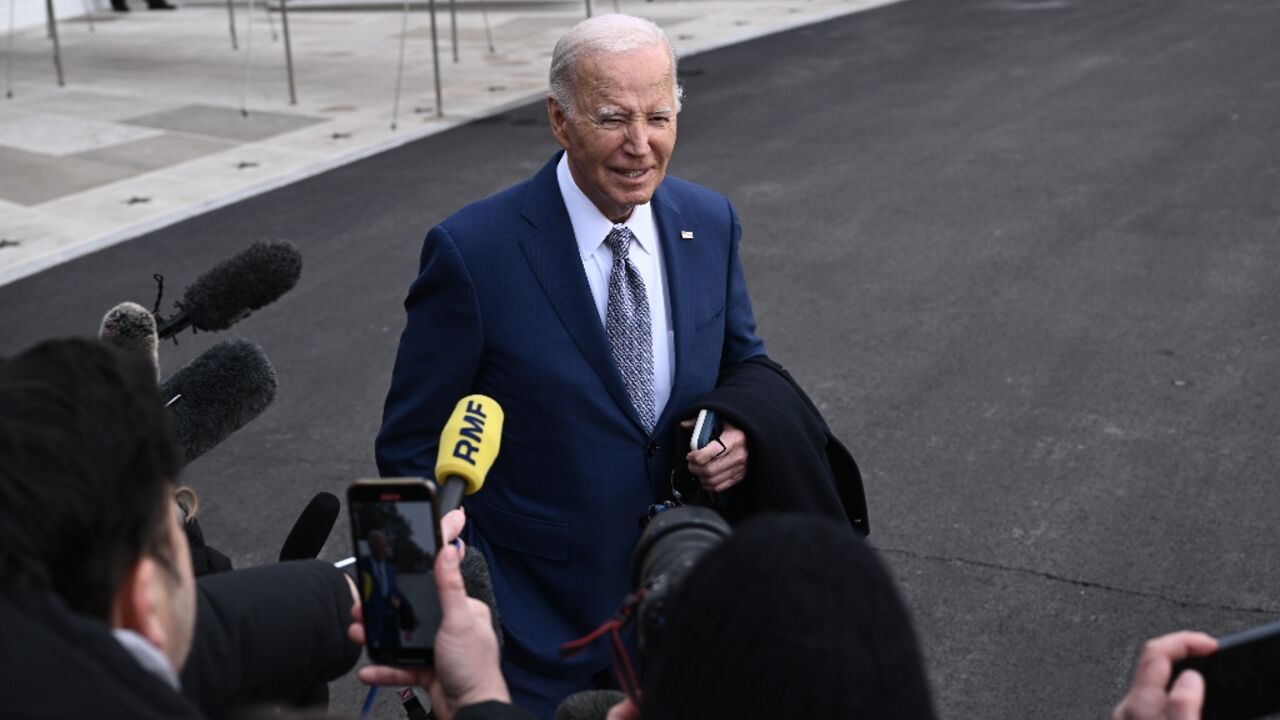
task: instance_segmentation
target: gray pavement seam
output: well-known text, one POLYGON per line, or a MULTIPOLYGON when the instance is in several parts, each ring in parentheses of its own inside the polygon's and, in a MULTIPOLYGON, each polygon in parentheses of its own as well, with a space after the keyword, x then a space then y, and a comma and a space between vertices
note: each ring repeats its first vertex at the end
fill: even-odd
POLYGON ((1270 607, 1253 607, 1215 603, 1176 597, 1153 592, 1120 587, 1096 582, 1067 577, 1048 572, 984 561, 955 557, 932 555, 899 548, 875 547, 879 553, 905 556, 913 559, 991 569, 1030 576, 1050 581, 1068 584, 1077 587, 1098 590, 1147 599, 1152 599, 1176 605, 1180 607, 1251 613, 1272 616, 1280 613, 1280 608, 1270 607))

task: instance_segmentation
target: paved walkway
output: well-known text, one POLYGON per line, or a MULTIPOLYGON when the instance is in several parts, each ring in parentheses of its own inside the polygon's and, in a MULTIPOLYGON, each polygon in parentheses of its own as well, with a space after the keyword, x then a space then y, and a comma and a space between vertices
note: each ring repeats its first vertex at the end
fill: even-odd
MULTIPOLYGON (((297 102, 290 103, 279 5, 235 6, 237 50, 233 50, 226 6, 207 0, 170 12, 135 11, 62 21, 59 26, 66 86, 57 87, 51 46, 42 27, 15 32, 4 70, 13 97, 0 100, 0 284, 238 200, 534 99, 545 93, 548 58, 556 37, 586 14, 582 1, 466 0, 457 4, 455 32, 448 2, 437 2, 443 115, 436 109, 430 18, 426 2, 415 2, 406 22, 398 2, 363 2, 341 5, 315 0, 291 3, 289 19, 297 102), (404 36, 404 69, 398 106, 395 100, 397 64, 404 36)), ((595 0, 595 12, 620 10, 650 17, 666 28, 679 54, 685 55, 880 5, 892 0, 618 0, 595 0)))

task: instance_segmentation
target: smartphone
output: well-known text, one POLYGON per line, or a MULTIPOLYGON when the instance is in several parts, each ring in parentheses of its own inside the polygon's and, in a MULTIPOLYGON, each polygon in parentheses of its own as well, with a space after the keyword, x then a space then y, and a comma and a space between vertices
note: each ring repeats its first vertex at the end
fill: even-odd
POLYGON ((716 413, 708 409, 701 409, 698 413, 690 443, 690 450, 696 451, 704 447, 720 435, 722 429, 720 421, 716 413))
POLYGON ((1195 669, 1204 677, 1206 688, 1205 702, 1201 716, 1203 720, 1247 720, 1280 711, 1280 620, 1220 639, 1218 650, 1210 655, 1183 659, 1174 664, 1172 677, 1175 681, 1180 672, 1187 669, 1195 669))
POLYGON ((347 496, 355 558, 355 579, 361 598, 367 650, 372 661, 379 664, 414 666, 433 664, 434 639, 441 616, 432 568, 441 542, 435 483, 422 478, 360 479, 349 486, 347 496))

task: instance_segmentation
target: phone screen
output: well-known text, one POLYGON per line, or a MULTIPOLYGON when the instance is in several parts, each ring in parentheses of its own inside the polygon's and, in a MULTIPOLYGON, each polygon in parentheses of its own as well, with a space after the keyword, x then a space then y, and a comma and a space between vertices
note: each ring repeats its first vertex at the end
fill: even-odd
POLYGON ((433 502, 425 486, 384 484, 351 489, 349 500, 356 559, 356 582, 361 596, 367 647, 374 662, 396 664, 429 664, 440 617, 432 570, 437 550, 437 529, 433 502))

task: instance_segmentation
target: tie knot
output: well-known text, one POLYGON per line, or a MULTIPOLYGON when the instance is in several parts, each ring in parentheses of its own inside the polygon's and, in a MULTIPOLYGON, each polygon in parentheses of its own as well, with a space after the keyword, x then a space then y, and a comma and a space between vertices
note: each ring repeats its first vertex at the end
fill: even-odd
POLYGON ((631 230, 625 226, 617 225, 610 232, 605 239, 616 259, 620 258, 625 260, 628 257, 630 244, 635 237, 631 230))

